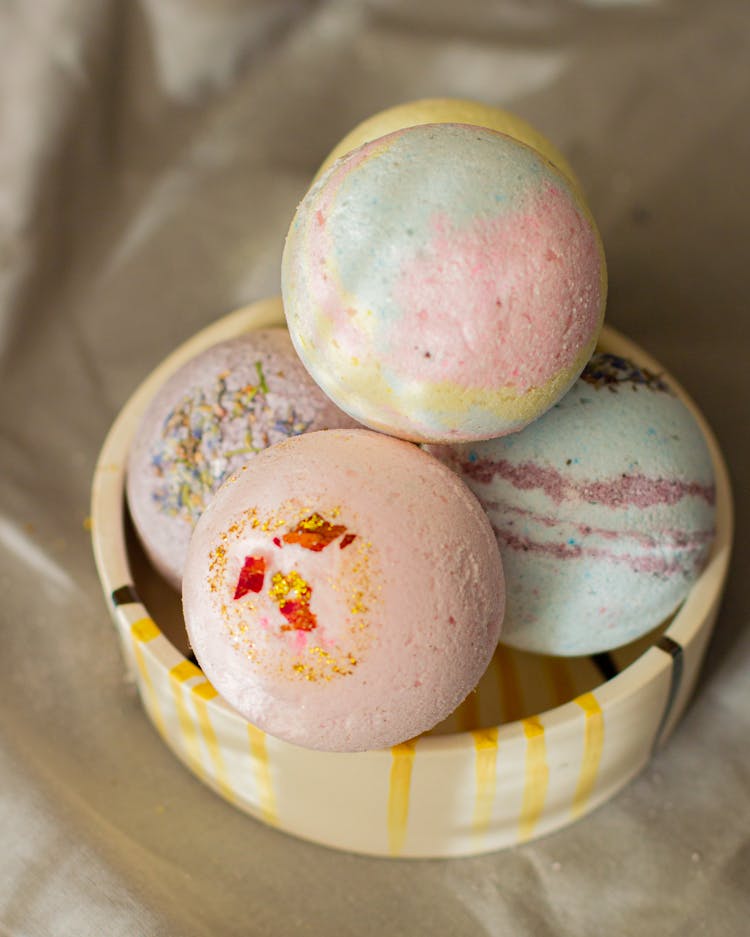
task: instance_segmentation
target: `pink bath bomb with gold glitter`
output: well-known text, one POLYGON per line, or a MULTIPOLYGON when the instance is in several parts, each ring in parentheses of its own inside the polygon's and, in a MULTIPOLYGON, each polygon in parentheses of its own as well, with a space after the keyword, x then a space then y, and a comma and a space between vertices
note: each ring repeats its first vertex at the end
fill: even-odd
POLYGON ((465 124, 428 124, 403 129, 366 143, 335 162, 305 195, 290 226, 283 257, 282 290, 290 333, 303 362, 322 389, 345 411, 371 428, 416 441, 459 441, 491 438, 517 431, 547 410, 569 389, 592 353, 602 323, 606 294, 606 262, 597 230, 578 188, 539 152, 505 134, 465 124))
POLYGON ((127 493, 130 512, 142 544, 154 567, 178 590, 190 537, 196 522, 215 491, 226 477, 269 445, 304 432, 357 425, 321 392, 299 361, 285 328, 254 331, 209 347, 178 370, 155 395, 140 422, 128 460, 127 493))
POLYGON ((452 471, 411 443, 363 430, 334 430, 295 437, 269 448, 224 483, 197 524, 189 550, 183 581, 183 609, 191 645, 207 677, 227 701, 251 722, 274 736, 304 747, 333 751, 356 751, 390 746, 418 735, 444 719, 474 687, 490 661, 498 639, 504 608, 503 574, 499 552, 488 519, 473 494, 452 471))

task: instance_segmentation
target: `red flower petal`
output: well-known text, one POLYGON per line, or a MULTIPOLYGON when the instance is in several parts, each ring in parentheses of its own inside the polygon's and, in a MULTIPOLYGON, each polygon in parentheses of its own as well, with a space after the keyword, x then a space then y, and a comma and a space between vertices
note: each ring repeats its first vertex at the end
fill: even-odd
POLYGON ((280 605, 280 612, 290 624, 287 626, 282 626, 282 630, 294 630, 311 631, 317 627, 317 620, 315 615, 311 610, 307 601, 295 600, 289 600, 280 605))
POLYGON ((263 589, 266 566, 264 557, 247 556, 241 569, 234 596, 235 600, 241 598, 249 592, 258 593, 263 589))
POLYGON ((316 512, 299 522, 296 527, 284 534, 283 539, 285 543, 295 543, 314 552, 320 552, 340 536, 346 532, 346 527, 342 525, 333 525, 316 512))

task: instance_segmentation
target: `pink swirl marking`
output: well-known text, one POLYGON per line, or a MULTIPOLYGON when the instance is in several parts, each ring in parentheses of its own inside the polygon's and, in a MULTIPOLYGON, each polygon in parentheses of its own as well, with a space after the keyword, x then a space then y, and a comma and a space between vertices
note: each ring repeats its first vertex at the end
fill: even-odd
POLYGON ((410 378, 447 381, 474 388, 512 387, 520 394, 541 386, 570 365, 598 328, 601 307, 600 252, 594 231, 565 192, 549 184, 525 200, 522 208, 505 209, 494 215, 477 217, 461 227, 445 213, 431 217, 431 239, 403 264, 392 291, 401 313, 398 336, 389 349, 389 365, 410 378))
POLYGON ((574 482, 553 468, 529 462, 514 464, 504 459, 494 461, 487 459, 478 459, 473 462, 468 460, 460 461, 459 468, 465 477, 481 484, 490 484, 497 476, 520 490, 540 489, 550 498, 557 503, 567 500, 581 500, 590 503, 599 503, 612 508, 638 507, 645 508, 660 504, 672 505, 687 497, 701 498, 713 507, 716 499, 715 486, 675 479, 651 478, 639 473, 624 473, 612 480, 574 482))
MULTIPOLYGON (((707 529, 690 532, 678 529, 660 529, 657 534, 650 534, 634 529, 616 530, 594 526, 589 524, 564 521, 566 527, 575 531, 580 538, 597 537, 604 540, 621 541, 626 539, 646 549, 656 546, 669 549, 690 551, 700 549, 711 544, 715 536, 715 530, 713 526, 707 529)), ((510 504, 482 499, 482 503, 486 511, 491 512, 502 511, 504 515, 512 515, 522 518, 527 518, 547 529, 555 529, 561 525, 561 520, 553 515, 544 515, 510 504)), ((508 523, 511 527, 514 522, 509 519, 508 523)), ((493 529, 498 530, 493 521, 493 529)))
POLYGON ((558 543, 542 543, 502 530, 495 530, 499 546, 519 552, 532 552, 546 555, 563 561, 583 558, 601 560, 614 564, 628 566, 633 572, 665 577, 676 575, 698 575, 705 565, 706 550, 702 549, 687 554, 683 553, 670 557, 662 553, 652 553, 640 556, 626 553, 617 553, 599 548, 585 547, 580 544, 558 543))

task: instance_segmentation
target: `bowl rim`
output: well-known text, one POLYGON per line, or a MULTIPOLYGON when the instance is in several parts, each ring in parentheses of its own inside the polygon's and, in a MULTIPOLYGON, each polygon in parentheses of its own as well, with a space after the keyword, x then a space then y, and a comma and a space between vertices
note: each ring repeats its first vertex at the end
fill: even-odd
MULTIPOLYGON (((189 660, 171 643, 135 592, 125 536, 125 478, 128 449, 142 414, 154 393, 175 370, 208 346, 255 329, 285 325, 281 297, 269 297, 244 306, 214 321, 183 342, 152 370, 126 401, 110 428, 97 460, 91 494, 91 534, 96 567, 110 612, 121 633, 128 633, 136 620, 149 619, 167 644, 170 662, 165 661, 158 642, 148 642, 143 649, 167 669, 189 660), (111 516, 115 504, 119 505, 119 523, 113 526, 111 516)), ((633 360, 657 374, 666 375, 670 386, 692 413, 709 447, 716 480, 716 534, 708 563, 658 641, 647 648, 641 655, 593 689, 602 710, 628 697, 672 667, 673 647, 684 648, 700 632, 713 605, 719 601, 728 570, 733 538, 733 504, 729 473, 714 433, 693 400, 661 364, 629 338, 605 324, 598 341, 607 351, 633 360)), ((494 726, 439 735, 420 735, 417 740, 421 757, 474 751, 476 733, 497 732, 498 742, 523 735, 526 718, 494 726)), ((536 714, 548 731, 581 717, 581 706, 573 699, 536 714)), ((205 702, 210 709, 218 709, 251 725, 218 694, 205 702)), ((352 753, 351 757, 391 757, 392 747, 352 753)), ((276 738, 276 744, 300 748, 276 738)), ((665 711, 661 727, 668 719, 665 711)))

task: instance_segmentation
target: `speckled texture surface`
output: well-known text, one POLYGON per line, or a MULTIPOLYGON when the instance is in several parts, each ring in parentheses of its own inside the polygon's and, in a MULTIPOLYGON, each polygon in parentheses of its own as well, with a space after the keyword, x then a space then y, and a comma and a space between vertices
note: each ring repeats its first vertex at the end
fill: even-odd
POLYGON ((546 410, 571 386, 593 349, 601 324, 607 284, 604 257, 596 227, 572 185, 536 151, 496 131, 459 124, 430 124, 400 130, 366 144, 336 162, 305 196, 292 222, 284 250, 281 285, 290 333, 304 364, 327 394, 350 414, 370 427, 415 440, 461 440, 493 437, 516 430, 546 410))
POLYGON ((322 393, 299 361, 285 328, 260 331, 221 343, 200 354, 169 379, 150 404, 137 431, 128 466, 128 502, 133 519, 150 560, 171 585, 179 589, 190 536, 197 521, 216 489, 227 476, 268 446, 301 433, 357 425, 322 393))
POLYGON ((345 2, 158 0, 37 0, 0 6, 0 122, 1 328, 0 463, 3 704, 0 710, 0 778, 3 844, 0 854, 0 923, 11 937, 290 937, 370 935, 484 937, 745 937, 748 917, 750 621, 750 442, 747 433, 748 370, 747 186, 750 35, 746 4, 737 0, 584 3, 466 0, 349 0, 345 2), (695 698, 667 746, 621 795, 568 829, 516 849, 472 859, 412 863, 350 856, 294 839, 241 814, 197 781, 164 746, 127 681, 85 530, 94 463, 109 426, 134 389, 178 344, 223 313, 279 289, 278 254, 296 205, 329 149, 359 121, 389 105, 437 93, 472 97, 518 112, 553 140, 575 167, 606 242, 611 285, 607 320, 658 358, 697 401, 722 443, 734 481, 738 523, 734 568, 695 698))
POLYGON ((508 609, 503 641, 520 649, 555 655, 581 655, 601 652, 627 643, 658 626, 678 605, 707 562, 715 524, 715 488, 709 452, 690 412, 659 377, 615 356, 597 353, 565 398, 531 426, 512 436, 453 448, 443 446, 440 454, 472 488, 489 514, 507 569, 508 609))
POLYGON ((264 452, 226 482, 199 521, 190 546, 183 583, 183 605, 192 647, 206 674, 223 696, 255 725, 294 744, 332 751, 361 751, 405 742, 443 720, 479 681, 497 645, 504 605, 503 575, 499 554, 488 520, 468 488, 440 462, 409 443, 363 430, 301 435, 264 452))

